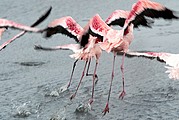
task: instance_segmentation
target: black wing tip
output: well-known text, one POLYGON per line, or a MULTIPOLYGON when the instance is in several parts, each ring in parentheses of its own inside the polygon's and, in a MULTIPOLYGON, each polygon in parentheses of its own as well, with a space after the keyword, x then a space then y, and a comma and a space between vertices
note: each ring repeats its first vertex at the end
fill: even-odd
POLYGON ((34 45, 34 49, 37 50, 41 50, 42 47, 39 45, 34 45))
POLYGON ((179 19, 179 16, 177 16, 175 15, 177 11, 172 10, 168 8, 165 8, 165 13, 162 15, 164 15, 164 19, 179 19))
POLYGON ((50 6, 50 8, 44 13, 46 14, 44 14, 32 25, 30 26, 33 27, 34 27, 38 25, 42 22, 48 17, 51 12, 52 8, 52 6, 50 6))
POLYGON ((49 10, 51 11, 52 10, 52 6, 50 6, 49 10))
POLYGON ((154 20, 147 18, 146 17, 141 15, 137 15, 136 19, 130 22, 134 24, 134 28, 138 28, 140 26, 151 28, 152 28, 152 26, 154 22, 154 20))
POLYGON ((43 47, 40 45, 34 45, 34 49, 37 50, 41 51, 39 50, 48 51, 52 51, 54 49, 43 47))

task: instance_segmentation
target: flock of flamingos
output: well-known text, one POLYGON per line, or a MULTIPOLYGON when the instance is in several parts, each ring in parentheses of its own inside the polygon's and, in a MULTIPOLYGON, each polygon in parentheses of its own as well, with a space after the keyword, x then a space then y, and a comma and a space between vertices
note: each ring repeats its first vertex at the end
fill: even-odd
POLYGON ((114 11, 105 21, 97 14, 92 17, 89 21, 85 27, 81 27, 72 17, 68 16, 53 20, 46 28, 42 29, 34 28, 39 24, 47 18, 51 11, 52 7, 43 15, 32 25, 28 26, 5 19, 0 19, 0 37, 9 27, 22 30, 22 32, 18 34, 0 46, 0 50, 4 49, 7 45, 13 41, 27 32, 31 32, 43 34, 47 38, 51 37, 55 34, 60 33, 69 37, 74 38, 77 44, 70 44, 51 47, 45 47, 38 45, 35 46, 35 49, 46 50, 71 50, 75 53, 69 56, 75 59, 71 74, 69 83, 65 86, 65 90, 69 88, 71 84, 75 66, 78 60, 84 60, 85 64, 79 83, 74 94, 69 99, 73 99, 76 95, 85 74, 86 76, 90 75, 93 76, 92 95, 90 100, 88 104, 91 105, 94 99, 94 87, 98 77, 96 73, 98 65, 99 59, 102 53, 102 51, 111 52, 114 54, 109 92, 106 105, 103 111, 104 116, 109 110, 109 102, 112 83, 114 76, 115 57, 119 53, 123 55, 122 58, 121 70, 122 74, 122 84, 123 82, 122 92, 118 95, 122 100, 126 93, 124 88, 125 84, 124 70, 124 60, 125 56, 141 56, 151 58, 158 58, 156 59, 162 62, 165 62, 167 66, 165 66, 167 69, 166 73, 169 73, 169 78, 174 79, 179 79, 179 54, 164 53, 150 52, 137 52, 128 50, 130 44, 134 38, 133 31, 134 28, 142 27, 142 26, 151 28, 153 23, 153 19, 163 19, 168 20, 179 19, 175 14, 175 12, 164 6, 158 3, 147 0, 138 0, 137 3, 133 4, 131 11, 118 10, 114 11), (90 63, 92 58, 95 58, 96 62, 93 74, 88 74, 90 63), (118 30, 112 28, 115 24, 122 28, 118 30))

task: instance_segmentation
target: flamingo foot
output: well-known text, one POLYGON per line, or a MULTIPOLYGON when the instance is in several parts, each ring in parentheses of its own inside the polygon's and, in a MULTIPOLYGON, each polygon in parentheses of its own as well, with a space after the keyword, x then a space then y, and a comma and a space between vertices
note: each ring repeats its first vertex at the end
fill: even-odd
POLYGON ((66 91, 67 89, 68 91, 68 84, 65 85, 61 87, 60 86, 59 93, 62 93, 66 91))
POLYGON ((110 113, 109 112, 109 108, 108 103, 107 103, 105 108, 102 113, 104 113, 103 116, 106 115, 106 112, 110 113))
POLYGON ((91 105, 94 101, 92 98, 89 100, 89 104, 91 105))
POLYGON ((119 99, 123 99, 126 94, 127 93, 123 90, 120 95, 119 98, 119 99))
POLYGON ((71 94, 70 100, 72 100, 76 95, 77 94, 73 94, 72 96, 71 94))

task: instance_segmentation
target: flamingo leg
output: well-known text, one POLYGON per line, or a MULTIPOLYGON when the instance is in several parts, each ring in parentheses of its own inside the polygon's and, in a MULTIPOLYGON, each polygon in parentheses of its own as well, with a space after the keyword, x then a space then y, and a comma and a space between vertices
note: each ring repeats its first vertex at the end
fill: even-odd
POLYGON ((95 79, 97 77, 95 77, 98 64, 98 60, 96 60, 96 63, 93 75, 93 80, 92 93, 92 97, 89 103, 92 104, 94 99, 94 91, 95 79))
POLYGON ((116 52, 114 52, 113 64, 112 69, 111 79, 109 93, 108 92, 108 97, 107 101, 106 106, 102 113, 105 113, 102 115, 105 115, 107 111, 109 114, 109 102, 111 90, 112 86, 112 82, 114 77, 114 68, 116 55, 116 52))
POLYGON ((71 73, 70 80, 68 84, 67 88, 69 88, 71 84, 74 71, 75 70, 76 64, 78 61, 79 60, 76 60, 73 65, 72 72, 71 73))
MULTIPOLYGON (((91 59, 90 57, 88 64, 86 75, 87 76, 93 76, 94 74, 89 74, 89 72, 88 74, 91 61, 91 59)), ((95 85, 97 83, 98 79, 98 77, 96 73, 95 72, 95 78, 96 80, 95 85)))
POLYGON ((83 70, 81 78, 79 83, 75 92, 70 98, 72 100, 76 95, 80 85, 84 76, 86 68, 88 61, 88 59, 85 63, 84 70, 83 70))
POLYGON ((126 94, 124 87, 125 83, 124 82, 124 62, 125 54, 127 53, 124 52, 122 59, 121 69, 122 75, 122 84, 123 86, 121 94, 120 93, 119 98, 123 99, 126 94))
POLYGON ((91 59, 90 57, 88 64, 86 74, 86 76, 89 76, 89 74, 88 74, 91 61, 91 59))

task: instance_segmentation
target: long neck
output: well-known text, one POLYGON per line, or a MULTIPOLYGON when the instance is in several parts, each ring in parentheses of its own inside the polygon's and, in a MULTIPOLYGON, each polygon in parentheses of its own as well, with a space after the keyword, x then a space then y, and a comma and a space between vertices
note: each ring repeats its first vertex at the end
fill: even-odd
POLYGON ((129 25, 131 26, 128 26, 124 33, 124 40, 128 42, 130 44, 134 37, 133 34, 133 26, 135 25, 131 24, 129 25))

